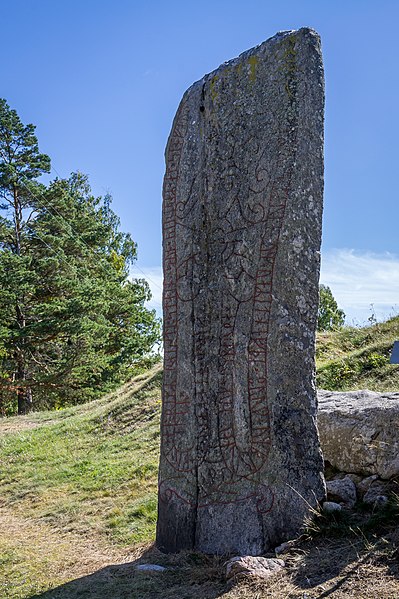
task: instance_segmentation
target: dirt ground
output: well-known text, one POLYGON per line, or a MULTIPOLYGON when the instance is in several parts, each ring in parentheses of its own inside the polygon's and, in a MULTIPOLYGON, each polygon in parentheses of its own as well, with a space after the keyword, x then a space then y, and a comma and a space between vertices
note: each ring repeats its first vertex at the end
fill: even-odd
POLYGON ((223 558, 213 558, 194 553, 183 553, 171 556, 163 555, 151 546, 136 547, 129 551, 106 545, 95 538, 78 536, 65 530, 59 531, 42 522, 35 522, 14 514, 7 509, 0 508, 0 538, 1 560, 4 566, 3 579, 0 583, 0 598, 5 599, 81 599, 215 599, 221 597, 225 599, 302 598, 325 597, 367 599, 397 599, 399 595, 399 562, 393 536, 376 539, 373 544, 360 535, 345 539, 303 541, 283 556, 287 568, 264 582, 245 579, 225 582, 223 558), (140 563, 156 563, 167 567, 166 572, 158 573, 137 571, 134 566, 140 563))

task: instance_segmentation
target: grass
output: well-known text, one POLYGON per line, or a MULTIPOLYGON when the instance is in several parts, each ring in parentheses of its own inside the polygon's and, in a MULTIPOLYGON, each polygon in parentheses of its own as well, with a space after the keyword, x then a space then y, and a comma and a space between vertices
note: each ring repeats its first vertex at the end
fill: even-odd
POLYGON ((143 383, 141 376, 103 400, 57 412, 35 414, 25 419, 9 419, 7 432, 0 437, 0 487, 1 505, 16 513, 45 522, 58 529, 88 535, 94 533, 104 541, 126 546, 153 538, 156 518, 156 494, 159 436, 160 379, 161 373, 159 365, 143 383))
POLYGON ((367 389, 382 392, 399 391, 399 365, 390 365, 390 357, 394 341, 399 339, 399 315, 384 322, 361 328, 351 327, 345 327, 337 331, 320 333, 317 337, 316 353, 317 369, 317 381, 318 387, 332 390, 346 390, 367 389))
MULTIPOLYGON (((303 537, 314 542, 317 538, 340 539, 344 538, 347 539, 351 538, 364 541, 366 545, 375 543, 385 537, 390 537, 394 532, 396 539, 396 534, 399 515, 399 497, 396 492, 391 492, 388 503, 380 509, 375 509, 369 504, 364 503, 359 500, 356 505, 354 511, 343 510, 339 512, 327 513, 320 511, 315 511, 312 519, 309 519, 303 537)), ((391 482, 392 487, 397 487, 397 483, 391 482)))
MULTIPOLYGON (((394 497, 385 511, 376 514, 359 503, 355 514, 330 517, 319 515, 294 547, 284 557, 288 568, 266 582, 247 580, 225 583, 223 559, 186 552, 173 556, 162 555, 152 546, 156 521, 156 499, 162 369, 158 365, 98 401, 53 412, 43 412, 0 420, 0 599, 7 599, 166 599, 240 599, 326 597, 399 597, 397 548, 399 544, 398 504, 394 497), (154 574, 134 571, 136 561, 156 563, 170 567, 166 573, 154 574)), ((399 390, 399 368, 387 364, 393 341, 399 337, 399 321, 397 317, 387 322, 362 329, 348 328, 318 336, 317 353, 319 383, 328 388, 399 390)))

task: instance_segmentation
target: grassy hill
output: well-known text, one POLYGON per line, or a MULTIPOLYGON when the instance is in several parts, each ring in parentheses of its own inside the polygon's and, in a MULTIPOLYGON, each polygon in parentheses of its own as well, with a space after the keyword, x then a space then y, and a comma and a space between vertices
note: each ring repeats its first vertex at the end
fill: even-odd
MULTIPOLYGON (((256 583, 242 581, 228 587, 223 579, 223 561, 217 558, 208 558, 191 552, 175 556, 163 556, 152 547, 156 520, 156 498, 162 368, 157 366, 100 400, 55 412, 45 412, 0 420, 0 597, 6 599, 76 599, 156 599, 199 598, 252 599, 264 597, 319 597, 330 589, 336 597, 399 597, 398 568, 391 562, 396 551, 390 528, 385 537, 367 535, 356 523, 327 522, 320 516, 318 523, 286 558, 289 569, 272 582, 256 583), (157 575, 134 571, 132 564, 138 560, 173 566, 166 574, 157 575)), ((388 364, 393 341, 399 338, 399 316, 387 322, 363 329, 347 329, 318 336, 317 352, 319 384, 327 388, 399 390, 399 367, 388 364)))
POLYGON ((86 553, 99 551, 110 557, 126 557, 126 550, 153 539, 156 519, 156 500, 159 430, 161 367, 157 366, 150 373, 138 377, 101 400, 55 412, 42 412, 0 421, 0 510, 2 517, 2 530, 0 534, 0 597, 30 597, 33 593, 64 582, 63 564, 74 562, 76 551, 83 544, 90 548, 86 553), (43 547, 37 552, 36 545, 41 536, 53 538, 55 534, 67 544, 55 543, 43 562, 43 547), (13 529, 30 530, 33 524, 34 531, 26 534, 26 539, 16 538, 13 529), (8 521, 11 527, 11 533, 7 532, 8 521), (31 536, 36 539, 32 547, 31 536))
POLYGON ((346 327, 338 331, 322 333, 318 334, 316 350, 317 370, 317 383, 319 387, 332 390, 343 390, 366 389, 377 391, 399 391, 399 365, 390 365, 390 357, 394 341, 399 339, 399 315, 385 322, 362 328, 346 327))

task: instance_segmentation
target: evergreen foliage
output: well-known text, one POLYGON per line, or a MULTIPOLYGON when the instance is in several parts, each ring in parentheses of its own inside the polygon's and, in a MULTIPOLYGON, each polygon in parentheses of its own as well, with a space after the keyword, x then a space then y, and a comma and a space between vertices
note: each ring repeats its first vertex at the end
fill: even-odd
POLYGON ((345 318, 345 314, 343 310, 339 308, 337 303, 333 296, 331 289, 327 286, 321 284, 319 288, 319 301, 317 325, 317 329, 320 331, 326 331, 338 329, 344 325, 345 318))
POLYGON ((159 325, 154 312, 145 308, 144 304, 150 297, 149 285, 143 280, 128 280, 129 266, 136 258, 137 248, 130 235, 121 233, 119 220, 110 207, 111 197, 93 197, 86 175, 75 173, 68 179, 56 179, 46 187, 36 180, 41 174, 50 170, 50 159, 40 152, 32 124, 24 127, 15 111, 10 110, 6 102, 0 100, 0 193, 2 200, 0 230, 0 411, 22 413, 45 407, 55 407, 92 398, 129 375, 133 364, 147 356, 159 336, 159 325))

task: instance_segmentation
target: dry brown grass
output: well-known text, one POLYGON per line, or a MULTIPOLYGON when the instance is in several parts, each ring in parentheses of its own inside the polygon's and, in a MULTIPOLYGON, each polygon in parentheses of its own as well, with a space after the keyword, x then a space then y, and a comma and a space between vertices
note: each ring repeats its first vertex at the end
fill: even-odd
POLYGON ((61 585, 67 581, 86 576, 114 562, 127 562, 137 558, 140 548, 132 552, 117 550, 111 546, 107 546, 94 536, 81 536, 68 532, 62 532, 42 522, 17 516, 9 510, 2 508, 0 512, 0 553, 3 560, 8 560, 3 572, 4 579, 0 582, 0 598, 13 598, 31 597, 37 592, 61 585))
POLYGON ((0 548, 2 556, 9 556, 8 577, 0 583, 0 598, 5 599, 85 599, 211 599, 316 598, 397 599, 399 595, 399 564, 394 547, 388 539, 376 539, 371 543, 361 536, 352 535, 351 538, 330 540, 325 538, 303 541, 285 555, 286 569, 265 581, 245 579, 228 583, 224 578, 224 558, 207 556, 191 552, 183 552, 177 555, 164 555, 148 544, 128 550, 107 544, 95 535, 80 536, 70 532, 61 532, 46 524, 18 517, 4 509, 0 509, 0 548), (165 573, 140 572, 135 569, 136 563, 156 563, 168 567, 165 573))

